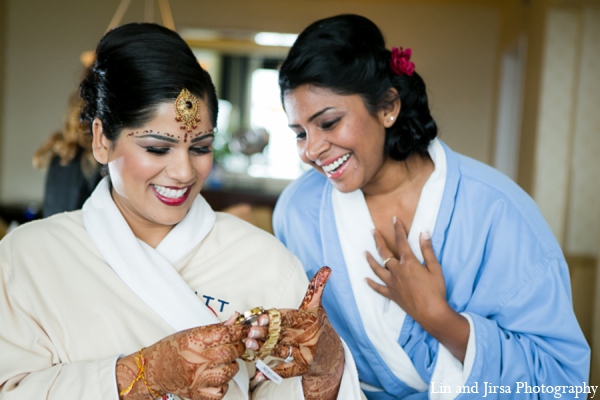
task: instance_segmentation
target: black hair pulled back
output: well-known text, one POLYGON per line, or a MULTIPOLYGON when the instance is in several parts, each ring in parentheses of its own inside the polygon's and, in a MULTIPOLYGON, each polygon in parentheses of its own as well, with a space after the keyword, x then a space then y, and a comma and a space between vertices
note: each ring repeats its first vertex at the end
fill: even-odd
POLYGON ((111 141, 117 140, 123 127, 132 128, 141 126, 153 118, 158 105, 167 101, 175 101, 183 87, 193 94, 207 103, 212 124, 216 126, 218 104, 215 88, 209 75, 200 65, 190 48, 176 32, 156 24, 144 23, 131 23, 116 28, 106 33, 97 46, 95 61, 89 69, 80 85, 80 95, 84 102, 80 118, 82 122, 88 126, 91 134, 92 122, 96 117, 102 121, 104 135, 111 141))
POLYGON ((327 18, 312 23, 300 34, 280 68, 279 78, 282 100, 286 93, 306 84, 328 89, 340 95, 360 94, 369 113, 374 114, 396 98, 390 98, 390 88, 396 88, 401 102, 401 109, 398 118, 392 126, 386 129, 385 153, 394 160, 402 161, 406 159, 414 152, 426 153, 430 142, 437 136, 437 126, 430 113, 425 84, 422 78, 415 72, 411 75, 399 75, 393 72, 390 65, 391 53, 385 46, 385 40, 380 30, 371 20, 358 15, 346 14, 327 18))

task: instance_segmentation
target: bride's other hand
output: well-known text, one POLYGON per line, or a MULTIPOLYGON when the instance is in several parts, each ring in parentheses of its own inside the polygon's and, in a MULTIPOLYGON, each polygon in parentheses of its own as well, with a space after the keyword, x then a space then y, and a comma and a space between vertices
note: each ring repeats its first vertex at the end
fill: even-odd
MULTIPOLYGON (((279 343, 274 348, 271 355, 288 361, 273 368, 274 372, 285 378, 296 376, 302 376, 302 384, 306 399, 336 399, 344 367, 344 351, 339 337, 332 326, 321 303, 322 295, 326 284, 331 274, 331 268, 323 267, 315 275, 311 281, 299 310, 280 310, 282 319, 281 337, 279 343)), ((254 383, 260 382, 266 378, 261 372, 255 376, 254 383)))
POLYGON ((221 399, 227 393, 229 381, 237 374, 239 367, 236 361, 245 351, 243 341, 247 336, 249 327, 241 325, 226 326, 221 323, 193 328, 173 334, 138 352, 117 360, 116 372, 119 392, 122 393, 138 376, 141 364, 144 368, 143 379, 138 380, 127 394, 121 395, 129 399, 152 399, 169 393, 181 397, 195 399, 221 399))

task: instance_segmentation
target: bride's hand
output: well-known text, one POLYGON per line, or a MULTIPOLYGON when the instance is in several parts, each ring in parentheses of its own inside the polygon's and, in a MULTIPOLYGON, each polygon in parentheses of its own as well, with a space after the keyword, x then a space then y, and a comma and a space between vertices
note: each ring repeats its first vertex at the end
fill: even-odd
MULTIPOLYGON (((331 274, 331 268, 323 267, 315 275, 311 281, 303 301, 298 310, 280 310, 282 318, 280 342, 274 347, 271 356, 289 360, 273 368, 274 372, 285 378, 296 376, 302 376, 302 384, 306 399, 336 399, 344 366, 344 353, 341 341, 328 319, 326 313, 321 304, 321 298, 327 281, 331 274)), ((261 372, 255 376, 254 383, 265 379, 261 372)))
POLYGON ((132 390, 126 395, 128 399, 153 399, 160 395, 170 393, 184 398, 214 400, 223 398, 227 391, 229 382, 236 374, 239 368, 236 361, 245 351, 243 341, 247 336, 249 327, 241 325, 226 325, 219 323, 178 332, 161 340, 153 345, 118 360, 116 369, 118 388, 120 393, 137 378, 140 367, 135 363, 144 361, 146 383, 141 379, 133 385, 132 390))

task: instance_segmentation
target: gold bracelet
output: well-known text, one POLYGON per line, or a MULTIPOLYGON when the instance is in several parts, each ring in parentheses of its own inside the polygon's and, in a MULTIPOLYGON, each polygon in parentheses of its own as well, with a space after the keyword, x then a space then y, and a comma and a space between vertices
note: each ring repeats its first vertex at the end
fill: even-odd
POLYGON ((164 397, 155 391, 154 391, 148 383, 145 377, 146 361, 142 354, 142 353, 145 348, 141 348, 135 359, 136 364, 139 369, 138 373, 135 379, 131 383, 128 387, 121 391, 119 394, 123 398, 127 396, 131 391, 136 382, 138 382, 141 378, 151 393, 155 398, 159 398, 164 397))
POLYGON ((267 338, 264 344, 257 352, 248 348, 241 357, 244 361, 254 361, 257 359, 264 359, 270 354, 279 340, 281 325, 281 313, 275 308, 266 311, 261 307, 256 307, 246 311, 236 319, 235 324, 254 325, 262 314, 269 314, 269 324, 267 338))
POLYGON ((281 323, 281 314, 279 310, 274 308, 267 311, 269 315, 269 323, 268 334, 266 339, 264 343, 258 352, 258 358, 262 360, 271 354, 274 347, 278 342, 280 337, 281 323))
MULTIPOLYGON (((246 311, 242 314, 239 315, 234 324, 239 325, 249 325, 251 326, 257 323, 259 316, 265 312, 262 307, 256 307, 246 311)), ((250 362, 255 361, 256 357, 256 352, 251 349, 246 349, 240 358, 241 358, 245 361, 250 362)))

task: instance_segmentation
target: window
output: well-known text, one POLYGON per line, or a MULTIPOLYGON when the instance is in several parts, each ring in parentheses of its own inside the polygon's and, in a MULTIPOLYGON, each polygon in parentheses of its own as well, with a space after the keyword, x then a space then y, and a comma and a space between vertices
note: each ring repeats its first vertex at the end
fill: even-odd
POLYGON ((253 177, 287 179, 296 179, 303 171, 302 163, 297 153, 295 135, 288 126, 288 122, 280 100, 280 92, 278 84, 278 72, 273 69, 257 69, 252 72, 250 95, 250 124, 252 129, 264 128, 269 133, 269 140, 268 144, 262 153, 252 156, 248 170, 248 174, 253 177))

